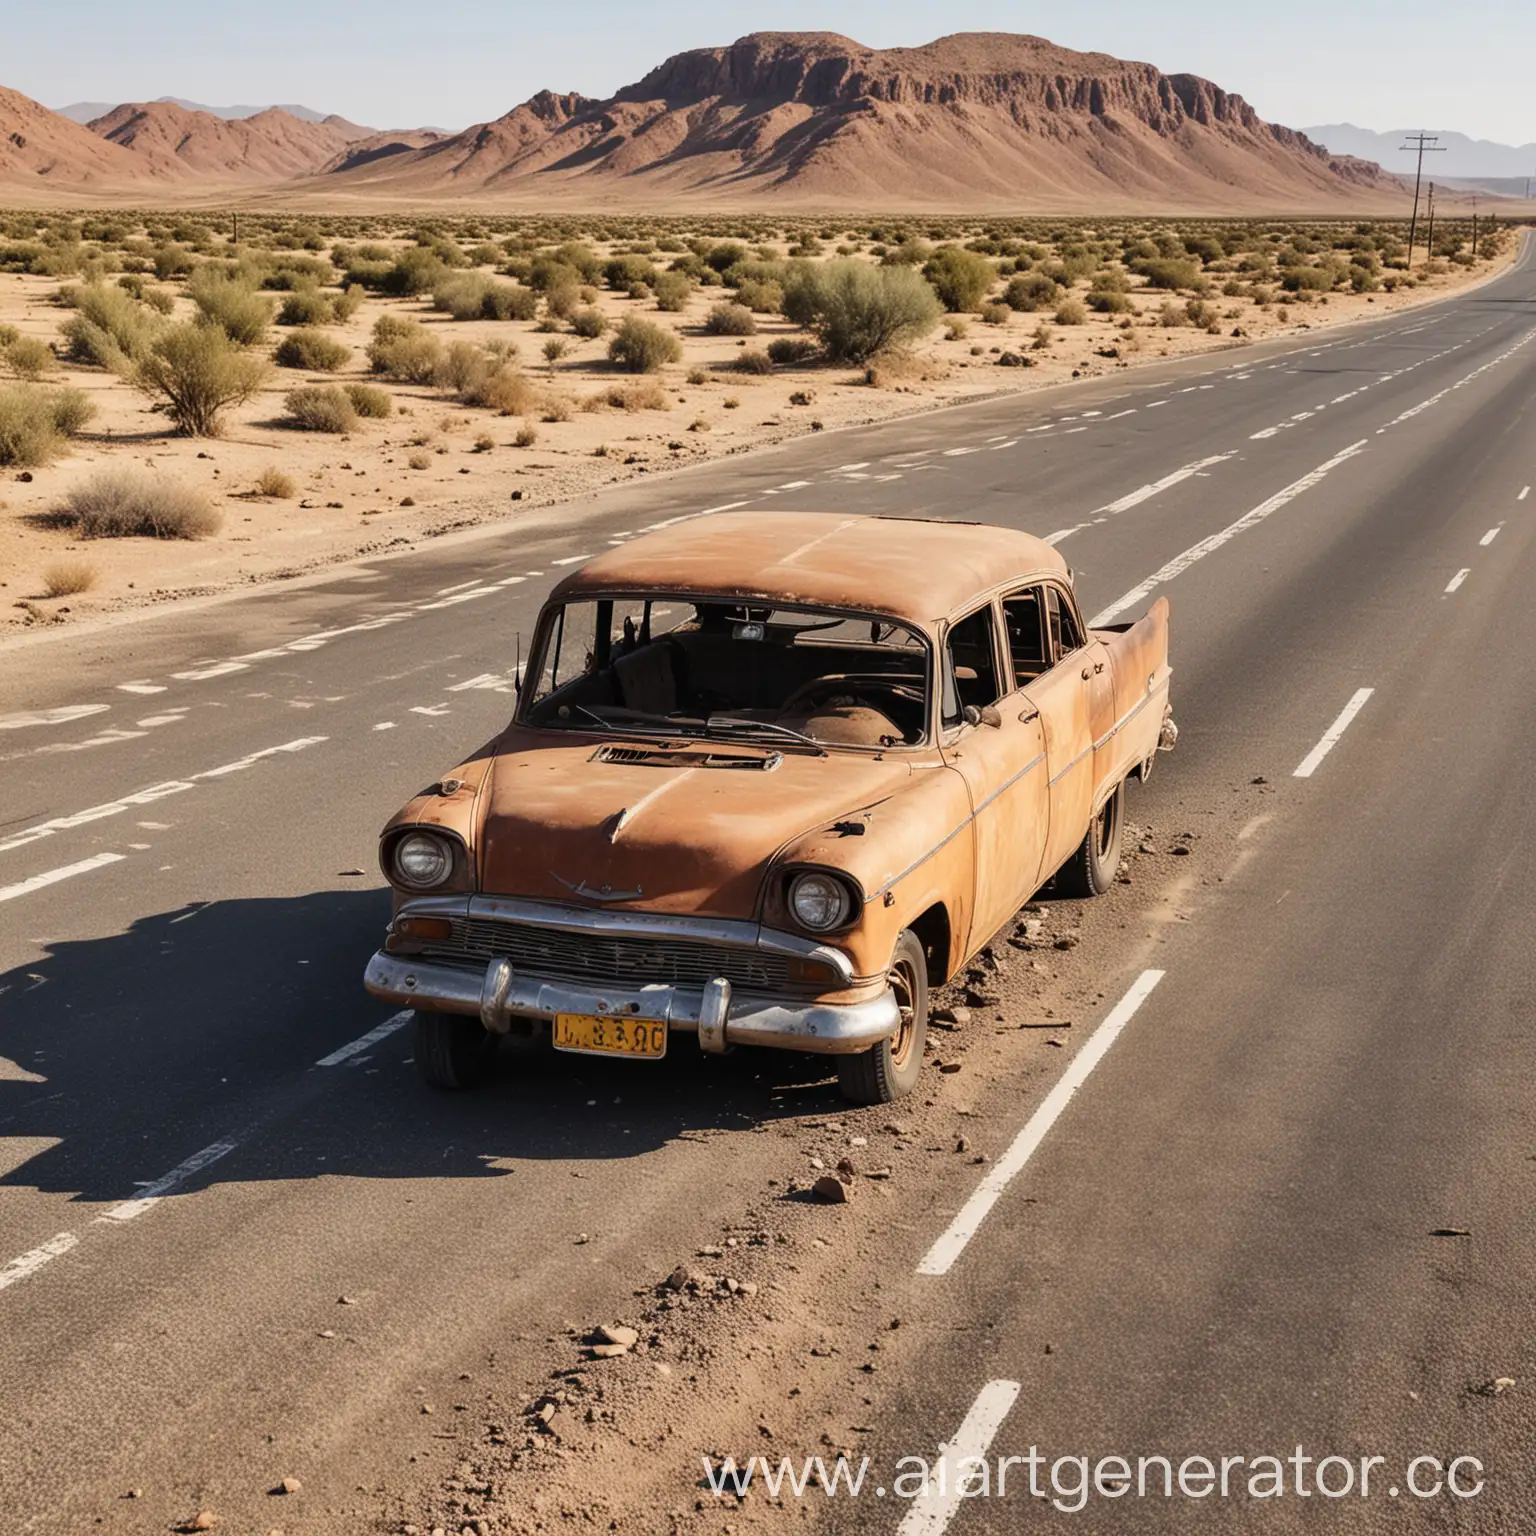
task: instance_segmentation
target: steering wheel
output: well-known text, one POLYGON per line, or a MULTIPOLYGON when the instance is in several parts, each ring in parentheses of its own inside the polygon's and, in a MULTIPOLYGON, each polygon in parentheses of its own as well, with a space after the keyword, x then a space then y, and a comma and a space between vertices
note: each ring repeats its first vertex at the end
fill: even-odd
POLYGON ((789 714, 812 703, 823 695, 842 693, 857 696, 870 691, 881 691, 910 699, 912 695, 906 691, 911 685, 900 679, 886 677, 876 674, 834 674, 811 679, 796 689, 779 708, 780 714, 789 714))

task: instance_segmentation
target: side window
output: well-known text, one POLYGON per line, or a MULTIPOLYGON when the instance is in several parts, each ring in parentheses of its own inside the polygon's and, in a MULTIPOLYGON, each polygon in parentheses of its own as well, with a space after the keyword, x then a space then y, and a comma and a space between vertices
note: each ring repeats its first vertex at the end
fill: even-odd
POLYGON ((1003 606, 1008 645, 1012 660, 1015 686, 1022 687, 1042 674, 1051 664, 1046 646, 1044 608, 1041 588, 1035 587, 1006 597, 1003 606))
POLYGON ((997 659, 995 625, 992 607, 989 603, 952 626, 947 635, 943 660, 943 723, 948 726, 959 725, 965 706, 982 707, 997 703, 1001 696, 997 659))
POLYGON ((1083 646, 1085 639, 1073 609, 1055 586, 1048 586, 1046 590, 1051 659, 1053 664, 1060 659, 1083 646))

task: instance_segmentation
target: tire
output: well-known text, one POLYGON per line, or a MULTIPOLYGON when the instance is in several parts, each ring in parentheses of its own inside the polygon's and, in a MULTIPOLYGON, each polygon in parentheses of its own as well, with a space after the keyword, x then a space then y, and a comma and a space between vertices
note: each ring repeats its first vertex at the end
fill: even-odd
POLYGON ((1091 823, 1082 843, 1058 873, 1055 883, 1056 893, 1067 898, 1085 898, 1099 896, 1108 891, 1120 866, 1124 821, 1125 788, 1123 781, 1115 789, 1091 823))
POLYGON ((454 1014, 416 1011, 414 1015, 414 1056, 419 1075, 426 1084, 438 1089, 460 1091, 474 1088, 486 1077, 496 1050, 497 1038, 486 1031, 478 1019, 454 1014))
POLYGON ((927 967, 923 946, 911 930, 904 930, 897 939, 890 975, 903 1018, 897 1033, 865 1052, 837 1057, 839 1087, 844 1097, 855 1103, 867 1105, 891 1103, 912 1091, 921 1075, 928 1020, 927 967))

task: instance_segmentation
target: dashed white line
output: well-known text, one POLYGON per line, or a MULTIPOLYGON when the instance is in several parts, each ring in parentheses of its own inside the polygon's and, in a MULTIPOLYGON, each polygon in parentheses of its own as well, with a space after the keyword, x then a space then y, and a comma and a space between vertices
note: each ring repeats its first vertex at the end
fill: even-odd
POLYGON ((1531 492, 1532 487, 1528 485, 1522 489, 1517 498, 1520 502, 1527 500, 1531 492))
POLYGON ((1462 568, 1453 576, 1444 589, 1444 593, 1448 595, 1458 590, 1470 573, 1470 568, 1462 568))
POLYGON ((5 902, 68 879, 123 860, 125 855, 109 852, 99 854, 85 860, 31 877, 18 883, 0 888, 0 902, 5 902))
POLYGON ((1486 547, 1492 544, 1500 532, 1503 525, 1501 524, 1489 530, 1481 539, 1480 544, 1481 547, 1486 547))
POLYGON ((942 1536, 967 1494, 966 1471, 981 1465, 998 1431, 1021 1392, 1021 1383, 998 1379, 986 1383, 951 1440, 940 1446, 935 1478, 929 1477, 920 1495, 912 1503, 897 1529, 897 1536, 942 1536))
POLYGON ((355 1040, 341 1047, 316 1061, 315 1066, 327 1068, 339 1065, 357 1056, 395 1033, 411 1021, 412 1012, 404 1009, 355 1040))
POLYGON ((212 679, 248 669, 248 663, 244 661, 226 660, 171 674, 174 680, 197 681, 212 679))
POLYGON ((80 1240, 72 1233, 64 1232, 0 1267, 0 1291, 29 1277, 53 1259, 73 1249, 80 1240))
POLYGON ((1357 690, 1336 719, 1316 745, 1307 755, 1293 772, 1294 777, 1308 778, 1313 774, 1375 691, 1368 687, 1357 690))
POLYGON ((1162 970, 1145 969, 1068 1064, 1067 1069, 950 1224, 917 1266, 917 1274, 938 1276, 947 1273, 1005 1190, 1034 1154, 1064 1110, 1125 1027, 1165 975, 1162 970))
POLYGON ((22 729, 31 727, 64 724, 107 711, 111 707, 106 704, 83 704, 9 714, 0 717, 0 730, 22 729))
POLYGON ((580 554, 555 560, 549 563, 557 567, 562 567, 582 562, 591 558, 589 552, 580 554))
POLYGON ((167 691, 166 685, 155 684, 147 681, 134 681, 117 685, 118 691, 123 691, 135 694, 146 695, 160 693, 167 691))
POLYGON ((213 1143, 185 1160, 160 1178, 143 1186, 141 1195, 122 1203, 96 1219, 100 1221, 127 1222, 144 1213, 198 1172, 235 1150, 238 1142, 227 1140, 213 1143))
POLYGON ((1225 462, 1235 455, 1229 452, 1221 455, 1211 456, 1184 466, 1154 482, 1146 484, 1118 499, 1097 509, 1097 513, 1116 514, 1128 510, 1172 487, 1212 467, 1225 462))
POLYGON ((1157 587, 1173 579, 1203 558, 1243 532, 1255 526, 1319 483, 1332 471, 1365 449, 1368 440, 1360 440, 1282 490, 1228 526, 1187 549, 1089 621, 1091 628, 1102 627, 1128 608, 1140 602, 1157 587))

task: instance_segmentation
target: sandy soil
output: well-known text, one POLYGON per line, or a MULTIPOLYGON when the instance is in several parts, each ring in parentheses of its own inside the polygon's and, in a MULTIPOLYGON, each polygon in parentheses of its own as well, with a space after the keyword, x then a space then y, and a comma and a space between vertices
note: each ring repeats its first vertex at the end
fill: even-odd
MULTIPOLYGON (((545 340, 532 323, 451 320, 417 299, 368 299, 347 324, 326 329, 355 349, 348 365, 334 376, 275 367, 261 395, 231 414, 226 436, 213 441, 174 437, 143 395, 105 371, 63 365, 45 381, 85 389, 100 412, 66 458, 32 472, 5 471, 0 484, 0 629, 61 622, 289 577, 491 520, 507 523, 621 480, 756 448, 812 431, 850 426, 1005 392, 1027 392, 1062 382, 1423 305, 1490 275, 1487 263, 1471 273, 1459 266, 1425 278, 1415 290, 1258 306, 1246 298, 1214 298, 1220 334, 1157 323, 1166 294, 1135 293, 1136 317, 1093 315, 1084 326, 1055 325, 1048 315, 1014 314, 1002 326, 958 316, 951 336, 941 325, 902 368, 872 387, 861 371, 827 365, 778 369, 764 377, 732 371, 739 352, 795 331, 781 316, 758 316, 758 336, 747 341, 705 334, 702 322, 723 291, 701 288, 682 314, 655 316, 653 304, 603 290, 595 302, 616 321, 632 311, 673 324, 684 341, 684 358, 659 375, 665 406, 627 411, 601 402, 608 389, 638 382, 607 363, 607 340, 565 337, 570 353, 551 367, 542 360, 545 340), (434 387, 388 384, 397 413, 344 437, 298 431, 281 425, 283 395, 297 385, 369 379, 365 345, 375 320, 384 312, 416 315, 445 340, 514 343, 546 407, 521 419, 463 406, 434 387), (223 516, 218 534, 197 542, 146 539, 80 540, 49 517, 73 488, 107 466, 146 466, 208 491, 223 516), (78 561, 88 565, 94 582, 88 592, 48 598, 49 570, 78 561), (259 497, 254 481, 269 466, 285 470, 298 485, 292 500, 259 497), (1028 360, 1026 366, 999 366, 1005 353, 1028 360), (532 446, 514 446, 519 431, 536 433, 532 446), (1042 321, 1050 340, 1034 346, 1042 321)), ((51 301, 55 279, 0 273, 0 323, 51 342, 69 313, 51 301)), ((1511 242, 1497 266, 1512 260, 1518 242, 1511 242)))

